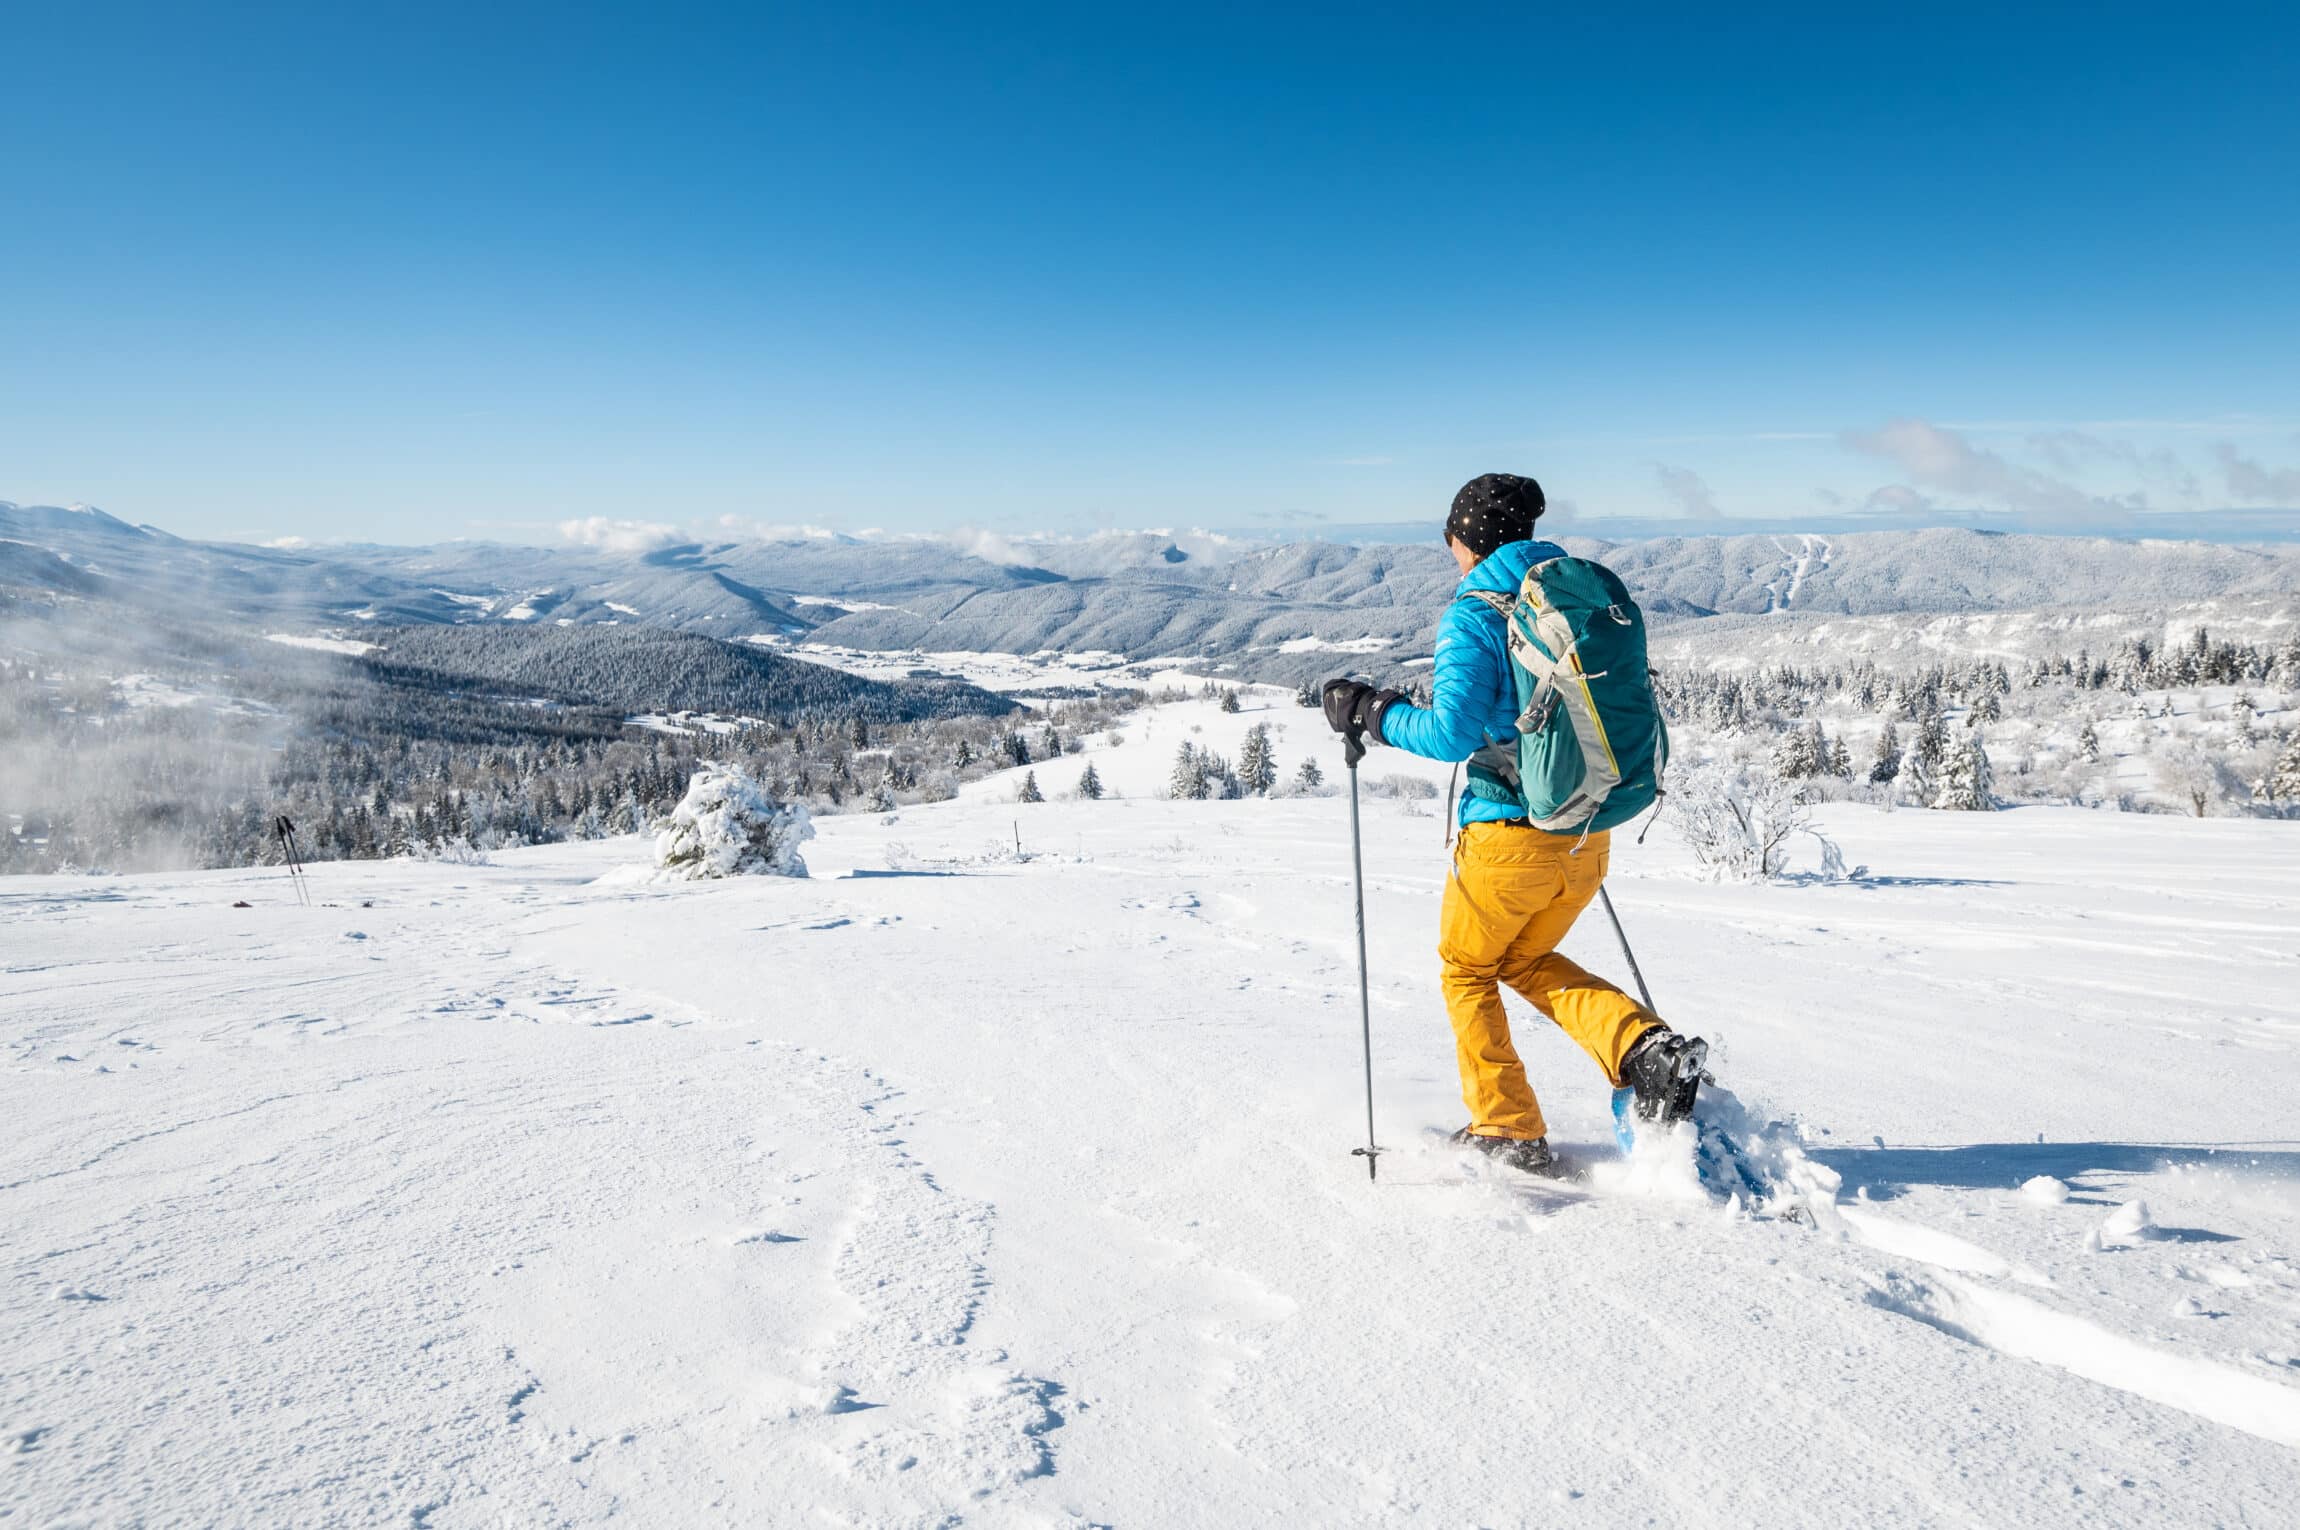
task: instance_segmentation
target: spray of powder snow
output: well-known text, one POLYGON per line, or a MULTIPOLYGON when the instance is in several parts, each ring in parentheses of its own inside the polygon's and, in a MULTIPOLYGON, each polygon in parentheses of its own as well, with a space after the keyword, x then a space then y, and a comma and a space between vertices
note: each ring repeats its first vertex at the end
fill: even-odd
POLYGON ((1754 1112, 1729 1090, 1714 1084, 1702 1088, 1694 1120, 1666 1128, 1643 1126, 1626 1158, 1593 1166, 1590 1179, 1601 1189, 1648 1199, 1725 1206, 1731 1214, 1803 1215, 1825 1230, 1842 1225, 1834 1206, 1842 1178, 1833 1170, 1809 1158, 1791 1125, 1754 1112))

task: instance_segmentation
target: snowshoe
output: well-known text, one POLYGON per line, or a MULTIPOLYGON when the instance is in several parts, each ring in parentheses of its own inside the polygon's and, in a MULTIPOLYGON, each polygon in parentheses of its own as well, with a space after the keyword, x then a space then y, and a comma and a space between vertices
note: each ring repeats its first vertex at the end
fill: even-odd
POLYGON ((1560 1167, 1545 1138, 1513 1139, 1474 1133, 1466 1126, 1450 1136, 1452 1144, 1471 1148, 1508 1167, 1536 1176, 1548 1176, 1560 1172, 1560 1167))
POLYGON ((1622 1061, 1624 1082, 1634 1092, 1633 1110, 1639 1119, 1669 1125, 1690 1118, 1698 1090, 1705 1078, 1706 1040, 1685 1037, 1665 1026, 1655 1026, 1639 1038, 1622 1061))

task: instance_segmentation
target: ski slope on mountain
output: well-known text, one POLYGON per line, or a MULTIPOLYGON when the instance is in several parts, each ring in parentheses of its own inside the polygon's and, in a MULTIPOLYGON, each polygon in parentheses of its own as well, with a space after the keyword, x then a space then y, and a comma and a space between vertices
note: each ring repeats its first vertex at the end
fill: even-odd
MULTIPOLYGON (((2287 1525, 2300 1473, 2300 824, 2033 809, 1995 815, 1825 810, 1857 880, 1723 887, 1698 880, 1666 829, 1616 850, 1613 892, 1663 1011, 1712 1040, 1718 1077, 1834 1187, 1793 1219, 1701 1195, 1667 1143, 1618 1160, 1602 1079, 1537 1018, 1519 1036, 1577 1180, 1538 1184, 1467 1162, 1436 1139, 1462 1118, 1431 948, 1446 859, 1437 802, 1385 795, 1364 804, 1380 1182, 1366 1182, 1347 808, 1337 797, 1173 803, 1158 796, 1180 740, 1232 754, 1252 723, 1273 723, 1282 776, 1311 752, 1338 782, 1338 751, 1313 714, 1259 691, 1237 715, 1197 702, 1151 708, 1036 773, 1054 798, 1089 758, 1118 797, 1015 805, 1013 771, 936 807, 822 821, 806 879, 650 885, 635 838, 501 854, 493 865, 317 865, 303 909, 278 870, 0 882, 0 1513, 8 1523, 1051 1525, 2287 1525)), ((1627 975, 1594 916, 1566 948, 1599 972, 1627 975)), ((1367 776, 1443 773, 1377 749, 1367 776)))

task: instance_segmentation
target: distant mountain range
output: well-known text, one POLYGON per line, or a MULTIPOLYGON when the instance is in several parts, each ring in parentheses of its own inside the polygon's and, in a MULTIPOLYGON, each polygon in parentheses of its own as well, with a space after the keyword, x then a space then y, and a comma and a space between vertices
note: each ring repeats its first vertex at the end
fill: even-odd
MULTIPOLYGON (((24 615, 67 607, 131 621, 202 622, 291 632, 484 624, 542 628, 607 624, 659 627, 769 645, 820 643, 867 650, 1094 651, 1212 661, 1261 677, 1292 680, 1334 668, 1340 652, 1370 670, 1428 655, 1435 619, 1458 577, 1435 537, 1411 544, 1271 542, 1133 532, 1080 539, 839 537, 676 543, 632 549, 457 543, 415 548, 356 545, 293 549, 191 541, 83 508, 0 505, 0 604, 24 615)), ((1668 644, 1695 659, 1782 648, 1829 619, 1863 618, 1864 646, 1885 651, 1910 617, 1970 619, 1995 613, 2052 612, 2141 632, 2196 611, 2271 630, 2300 614, 2300 546, 2045 536, 1935 527, 1832 535, 1745 532, 1614 542, 1567 536, 1571 550, 1602 558, 1630 583, 1668 644)))

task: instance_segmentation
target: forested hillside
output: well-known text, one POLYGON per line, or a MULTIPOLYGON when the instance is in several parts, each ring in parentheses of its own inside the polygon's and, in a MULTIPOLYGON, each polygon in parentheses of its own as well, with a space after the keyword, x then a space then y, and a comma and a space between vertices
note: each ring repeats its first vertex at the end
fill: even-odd
POLYGON ((1012 702, 963 682, 940 678, 880 683, 750 646, 682 632, 635 626, 544 627, 491 625, 409 627, 365 635, 381 648, 359 662, 393 684, 445 689, 476 682, 514 693, 638 712, 709 711, 765 718, 800 718, 834 713, 880 721, 909 721, 942 716, 996 716, 1013 709, 1012 702))

